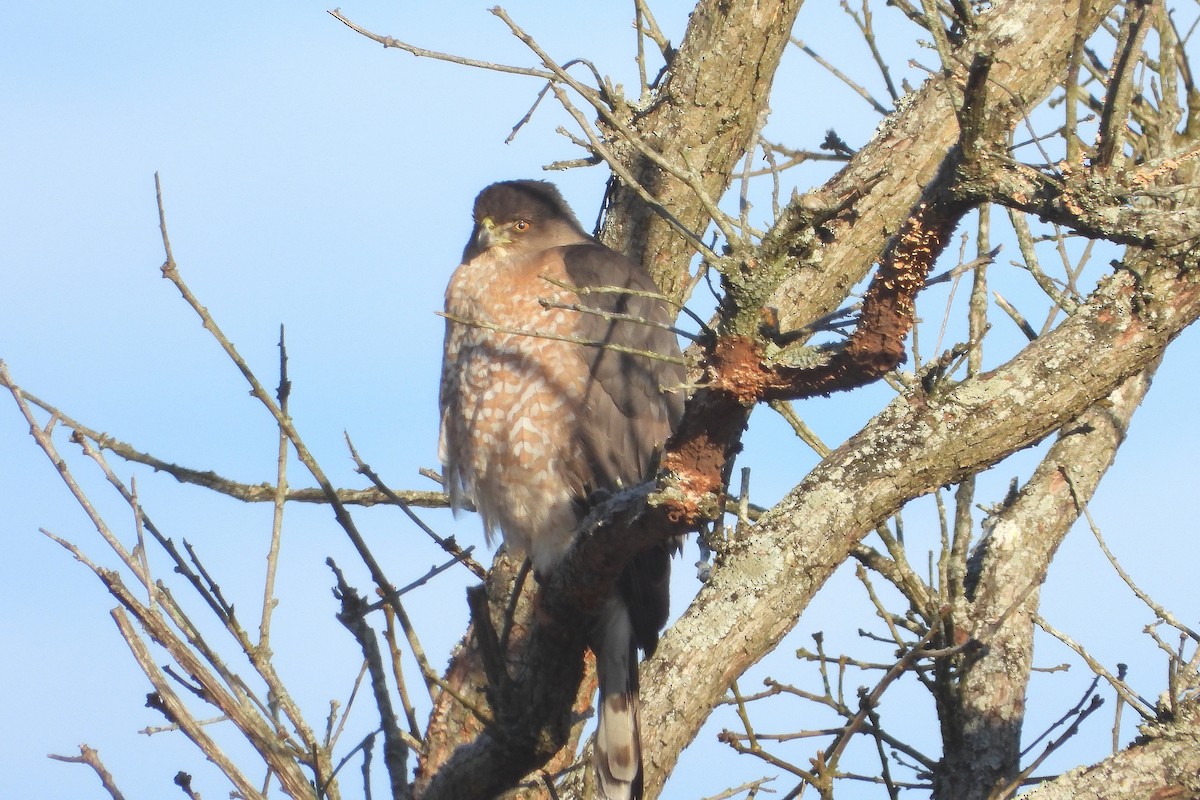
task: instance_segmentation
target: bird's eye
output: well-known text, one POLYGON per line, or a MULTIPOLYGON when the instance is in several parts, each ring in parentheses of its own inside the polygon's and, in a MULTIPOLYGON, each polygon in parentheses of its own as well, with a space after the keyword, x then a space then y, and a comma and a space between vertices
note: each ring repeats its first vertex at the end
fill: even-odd
POLYGON ((531 223, 527 220, 518 220, 513 224, 513 229, 518 232, 522 233, 526 231, 531 228, 531 223))

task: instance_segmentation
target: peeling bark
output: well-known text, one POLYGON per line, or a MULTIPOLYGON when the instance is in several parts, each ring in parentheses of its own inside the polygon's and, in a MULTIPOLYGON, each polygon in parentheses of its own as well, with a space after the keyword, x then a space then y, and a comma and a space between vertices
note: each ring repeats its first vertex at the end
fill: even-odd
MULTIPOLYGON (((1054 88, 1066 65, 1081 10, 1094 25, 1114 3, 1098 2, 1081 9, 1011 0, 978 15, 959 56, 986 51, 988 58, 931 80, 896 112, 847 167, 819 191, 793 201, 756 252, 735 254, 723 275, 726 294, 720 323, 703 365, 705 380, 663 456, 664 490, 604 527, 602 536, 583 537, 543 589, 540 614, 532 619, 520 673, 491 690, 497 724, 449 756, 423 797, 479 796, 509 786, 571 740, 566 711, 579 696, 584 643, 578 633, 630 553, 651 541, 679 533, 715 512, 724 472, 753 406, 762 400, 800 397, 860 385, 898 364, 914 315, 913 299, 961 215, 986 197, 969 180, 985 172, 997 138, 1054 88), (776 307, 781 328, 796 328, 836 307, 877 260, 883 264, 864 301, 861 323, 849 342, 824 363, 800 368, 764 358, 762 309, 776 307), (963 86, 972 104, 959 127, 963 86)), ((642 715, 647 797, 656 796, 684 748, 738 675, 778 645, 816 592, 867 532, 913 497, 962 479, 1055 432, 1160 358, 1169 341, 1200 314, 1200 292, 1189 275, 1196 255, 1161 248, 1134 271, 1121 271, 1103 283, 1072 317, 1005 365, 933 396, 919 388, 901 397, 825 461, 773 509, 731 541, 715 574, 643 668, 642 715)), ((707 192, 718 197, 759 120, 751 113, 722 114, 723 104, 740 99, 761 111, 794 5, 782 4, 763 19, 768 3, 701 3, 654 107, 638 119, 638 131, 653 147, 666 141, 700 170, 707 192), (767 45, 749 62, 731 56, 736 15, 743 24, 759 19, 767 45), (686 85, 709 87, 702 95, 680 93, 686 85), (720 39, 718 19, 732 38, 720 39)), ((1005 698, 984 691, 969 679, 944 697, 948 734, 962 740, 953 758, 987 757, 970 776, 973 791, 1013 776, 1012 733, 971 727, 996 713, 1016 726, 1024 687, 1011 686, 1005 698)), ((605 240, 645 261, 673 294, 678 292, 689 259, 684 243, 622 186, 612 192, 605 240)), ((1025 631, 980 629, 1006 598, 988 593, 1003 571, 984 566, 973 608, 957 607, 955 621, 995 647, 992 655, 1008 666, 1022 659, 1025 631)), ((689 188, 630 150, 622 150, 649 191, 687 225, 707 225, 707 212, 689 188)), ((559 795, 582 796, 585 780, 576 774, 559 795)), ((979 681, 993 668, 986 657, 977 664, 979 681)), ((938 795, 956 796, 948 782, 938 795)))
MULTIPOLYGON (((828 244, 821 260, 802 265, 779 286, 768 304, 780 310, 780 329, 793 330, 836 309, 851 288, 868 274, 890 236, 898 230, 926 186, 937 173, 944 158, 958 140, 960 132, 952 96, 942 78, 928 80, 918 91, 901 99, 896 111, 882 123, 869 143, 815 195, 831 205, 853 197, 850 213, 840 215, 827 226, 828 244)), ((1090 19, 1098 20, 1117 4, 1111 0, 1092 1, 1083 8, 1022 0, 994 4, 988 12, 976 16, 979 31, 971 37, 971 51, 992 55, 989 77, 995 112, 1015 121, 1055 88, 1066 66, 1080 11, 1086 11, 1090 19)), ((770 237, 787 242, 790 216, 784 213, 770 237)), ((970 63, 969 53, 963 53, 965 63, 970 63)))
POLYGON ((1111 392, 1121 382, 1159 358, 1170 340, 1200 315, 1200 287, 1173 262, 1157 264, 1144 287, 1155 300, 1153 309, 1140 310, 1139 291, 1130 275, 1119 274, 1108 280, 1072 318, 998 369, 963 382, 945 395, 929 396, 917 390, 895 400, 862 431, 837 450, 762 518, 733 541, 716 571, 680 620, 666 633, 654 658, 643 666, 643 721, 657 735, 646 744, 648 795, 658 793, 679 756, 734 679, 773 648, 794 625, 821 585, 848 556, 853 545, 906 501, 962 479, 1049 435, 1111 392))

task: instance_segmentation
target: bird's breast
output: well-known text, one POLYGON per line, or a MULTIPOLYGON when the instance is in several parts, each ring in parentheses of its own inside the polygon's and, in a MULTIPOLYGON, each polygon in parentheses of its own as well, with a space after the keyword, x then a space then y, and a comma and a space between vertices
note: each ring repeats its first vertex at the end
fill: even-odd
POLYGON ((573 292, 543 281, 517 281, 494 263, 483 262, 460 266, 447 292, 448 325, 443 420, 447 460, 472 495, 489 529, 499 528, 511 545, 530 553, 544 569, 569 545, 576 521, 575 500, 585 489, 581 484, 585 458, 578 430, 589 375, 578 345, 565 340, 574 338, 575 313, 553 305, 575 302, 573 292))

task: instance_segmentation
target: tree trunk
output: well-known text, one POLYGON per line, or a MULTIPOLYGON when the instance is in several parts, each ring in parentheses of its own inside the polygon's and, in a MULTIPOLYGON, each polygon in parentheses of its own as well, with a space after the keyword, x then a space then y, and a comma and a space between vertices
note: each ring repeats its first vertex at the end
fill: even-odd
POLYGON ((948 677, 946 665, 939 665, 936 697, 942 730, 943 758, 934 776, 933 797, 951 800, 988 800, 995 790, 1012 782, 1020 772, 1021 734, 1033 652, 1034 617, 1039 605, 1039 588, 1058 546, 1079 517, 1124 440, 1129 421, 1147 392, 1157 361, 1067 425, 1015 500, 985 522, 985 535, 978 545, 965 581, 965 595, 954 599, 950 643, 973 640, 984 646, 979 656, 954 665, 960 676, 956 681, 948 677))

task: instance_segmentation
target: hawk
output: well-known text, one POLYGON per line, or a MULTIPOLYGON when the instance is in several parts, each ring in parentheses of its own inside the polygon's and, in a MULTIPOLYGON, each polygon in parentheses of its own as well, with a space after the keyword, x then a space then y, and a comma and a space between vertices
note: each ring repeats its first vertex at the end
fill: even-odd
MULTIPOLYGON (((440 398, 441 422, 439 453, 452 505, 470 497, 481 515, 488 540, 498 530, 511 550, 528 555, 538 576, 550 575, 571 546, 591 501, 647 479, 659 449, 682 414, 684 372, 675 335, 666 327, 674 318, 645 268, 587 235, 553 183, 521 179, 489 185, 475 198, 472 234, 445 293, 446 331, 440 398), (655 359, 638 353, 656 353, 674 360, 655 359)), ((595 763, 600 796, 611 800, 642 797, 642 767, 639 724, 637 649, 652 655, 667 617, 671 545, 662 544, 637 553, 624 570, 588 638, 597 660, 599 691, 595 763)))

